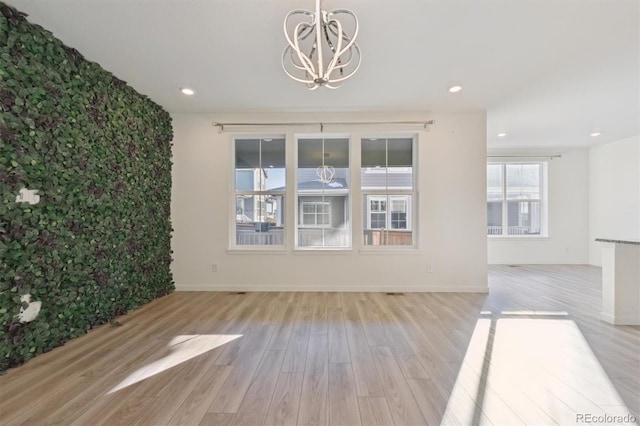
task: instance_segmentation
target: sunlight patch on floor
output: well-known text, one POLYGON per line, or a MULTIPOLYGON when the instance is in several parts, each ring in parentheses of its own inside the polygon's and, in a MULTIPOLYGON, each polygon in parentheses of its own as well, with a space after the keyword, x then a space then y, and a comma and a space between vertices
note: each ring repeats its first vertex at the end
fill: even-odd
POLYGON ((586 424, 587 415, 598 418, 600 424, 636 424, 634 419, 576 324, 565 312, 533 311, 506 311, 496 315, 484 314, 478 320, 449 399, 442 421, 442 425, 459 424, 533 424, 537 425, 554 424, 586 424))
POLYGON ((168 355, 142 367, 132 373, 124 380, 110 390, 107 394, 113 393, 160 373, 209 351, 241 337, 243 335, 215 335, 183 335, 175 336, 168 345, 171 351, 168 355))

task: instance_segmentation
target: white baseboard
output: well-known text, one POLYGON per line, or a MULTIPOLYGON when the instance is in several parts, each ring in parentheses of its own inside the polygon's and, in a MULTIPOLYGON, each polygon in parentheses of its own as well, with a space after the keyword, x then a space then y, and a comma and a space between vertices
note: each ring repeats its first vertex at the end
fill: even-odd
POLYGON ((188 285, 182 286, 176 285, 176 291, 226 291, 271 292, 442 292, 465 293, 488 293, 490 289, 486 286, 401 286, 388 285, 384 286, 285 286, 257 286, 235 285, 188 285))
POLYGON ((601 312, 600 316, 602 320, 611 324, 616 325, 640 325, 640 318, 636 315, 619 315, 615 316, 607 313, 601 312))
MULTIPOLYGON (((527 265, 535 266, 542 265, 540 266, 549 265, 557 266, 560 265, 569 265, 586 266, 590 266, 589 261, 567 261, 563 260, 555 261, 548 261, 544 262, 540 261, 534 262, 530 261, 521 261, 521 258, 520 261, 516 260, 512 261, 504 261, 506 260, 494 261, 488 262, 488 266, 494 266, 517 265, 527 265)), ((598 266, 596 265, 590 265, 593 266, 598 266)))

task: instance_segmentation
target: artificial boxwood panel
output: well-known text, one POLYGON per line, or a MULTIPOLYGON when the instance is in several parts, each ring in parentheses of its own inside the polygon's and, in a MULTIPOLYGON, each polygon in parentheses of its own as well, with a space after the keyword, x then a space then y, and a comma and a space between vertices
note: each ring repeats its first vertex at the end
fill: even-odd
POLYGON ((74 49, 67 47, 49 32, 28 22, 23 14, 0 2, 0 214, 0 371, 18 365, 134 308, 175 289, 170 270, 171 118, 165 110, 94 63, 87 61, 74 49), (20 322, 18 317, 24 293, 42 304, 40 314, 32 322, 20 322), (16 203, 20 188, 39 189, 39 204, 16 203))

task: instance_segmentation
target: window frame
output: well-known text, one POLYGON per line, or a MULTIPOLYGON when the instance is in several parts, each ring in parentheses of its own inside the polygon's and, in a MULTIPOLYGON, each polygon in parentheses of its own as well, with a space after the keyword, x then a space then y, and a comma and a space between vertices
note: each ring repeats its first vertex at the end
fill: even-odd
MULTIPOLYGON (((281 252, 287 248, 287 241, 290 226, 288 222, 286 213, 288 180, 288 173, 286 165, 287 152, 288 148, 287 142, 287 138, 285 134, 261 134, 237 134, 231 135, 230 164, 230 182, 229 189, 231 202, 229 204, 230 215, 229 216, 229 250, 236 251, 266 251, 281 252), (237 185, 236 176, 238 170, 236 167, 236 141, 245 139, 257 139, 263 141, 266 139, 284 139, 285 143, 285 168, 285 181, 284 190, 237 190, 236 185, 237 185), (283 224, 282 231, 282 244, 275 245, 263 244, 259 245, 253 244, 238 244, 237 239, 237 202, 238 198, 243 196, 282 197, 281 215, 283 224)), ((267 212, 266 201, 265 199, 265 217, 267 212)), ((269 168, 261 167, 262 171, 269 168)))
POLYGON ((384 195, 377 194, 375 195, 368 195, 363 193, 363 195, 370 197, 369 200, 370 202, 374 196, 379 201, 383 201, 386 203, 386 207, 384 211, 375 211, 371 209, 371 203, 366 203, 367 207, 367 212, 366 229, 370 230, 387 229, 392 230, 396 229, 400 230, 413 231, 412 226, 412 220, 411 207, 412 203, 407 201, 407 195, 396 194, 384 195), (400 198, 404 203, 406 210, 406 220, 407 224, 406 228, 395 228, 391 225, 393 221, 392 212, 393 201, 397 201, 400 198), (372 228, 371 225, 372 220, 371 215, 376 213, 385 215, 385 228, 372 228))
MULTIPOLYGON (((352 133, 297 133, 293 135, 294 154, 295 158, 292 170, 294 183, 291 189, 290 197, 293 197, 295 222, 293 226, 293 251, 298 252, 348 251, 353 251, 353 211, 352 207, 353 187, 353 144, 354 138, 352 133), (306 139, 322 139, 326 140, 337 139, 347 139, 348 159, 346 170, 348 171, 347 188, 325 194, 325 189, 319 190, 299 189, 299 167, 300 141, 306 139), (300 244, 299 230, 319 229, 323 230, 340 229, 332 227, 332 205, 330 208, 329 225, 302 225, 302 203, 306 201, 300 198, 309 197, 322 197, 322 200, 307 200, 311 202, 324 202, 324 196, 333 198, 344 194, 344 218, 347 223, 345 233, 349 244, 342 246, 316 246, 312 245, 306 246, 300 244)), ((322 158, 325 159, 324 152, 322 158)))
MULTIPOLYGON (((229 165, 227 190, 228 232, 227 254, 265 254, 270 255, 328 253, 339 252, 347 254, 419 254, 420 250, 418 214, 419 198, 419 144, 420 132, 410 131, 365 133, 356 131, 324 133, 302 132, 298 133, 290 129, 283 133, 265 131, 229 133, 228 152, 229 165), (412 140, 412 190, 396 189, 390 190, 388 195, 410 195, 411 199, 407 206, 407 228, 412 232, 412 245, 365 245, 366 207, 362 202, 366 193, 385 194, 384 190, 363 190, 361 186, 362 158, 361 151, 363 140, 374 138, 407 138, 412 140), (344 224, 334 229, 343 231, 346 244, 339 246, 299 246, 298 229, 309 229, 299 224, 301 207, 299 197, 314 196, 314 191, 298 188, 299 146, 299 139, 343 138, 348 140, 349 158, 346 177, 347 187, 339 190, 343 193, 328 194, 332 196, 340 195, 344 197, 344 224), (236 141, 244 139, 284 139, 285 143, 285 183, 282 191, 236 191, 236 141), (236 195, 273 195, 282 196, 281 219, 283 227, 281 244, 275 245, 264 244, 258 245, 238 244, 237 230, 236 195)), ((407 172, 398 167, 389 170, 389 174, 407 172)), ((390 212, 386 212, 386 222, 391 219, 390 212)), ((339 212, 332 209, 332 216, 339 212)), ((372 167, 373 174, 379 172, 372 167)))
POLYGON ((489 239, 534 239, 549 238, 548 231, 549 227, 548 218, 548 161, 487 161, 487 167, 490 165, 500 165, 502 176, 502 198, 489 200, 488 195, 488 181, 485 189, 487 193, 486 202, 487 208, 490 202, 501 203, 502 224, 501 222, 502 234, 489 234, 488 217, 486 226, 487 230, 486 234, 489 239), (537 199, 532 198, 520 199, 509 199, 507 193, 507 165, 532 165, 530 164, 540 165, 539 191, 540 195, 537 199), (538 202, 540 205, 540 234, 509 234, 509 202, 538 202))
MULTIPOLYGON (((410 189, 389 187, 383 188, 364 188, 361 181, 359 187, 359 195, 365 210, 366 217, 359 231, 359 237, 362 247, 361 251, 370 252, 416 251, 419 247, 418 229, 416 219, 418 211, 418 185, 419 179, 418 156, 418 134, 413 133, 385 134, 378 133, 374 134, 364 134, 359 137, 361 152, 364 139, 411 139, 411 147, 412 151, 411 166, 412 179, 410 189), (406 203, 407 212, 406 219, 408 228, 399 230, 411 232, 412 245, 365 245, 365 232, 381 228, 371 228, 371 217, 370 204, 366 198, 372 196, 386 197, 387 205, 385 222, 387 226, 386 231, 395 230, 391 226, 392 217, 391 212, 392 205, 391 201, 393 197, 410 197, 410 202, 406 203)), ((388 175, 406 172, 407 167, 394 167, 388 165, 384 168, 370 167, 363 167, 361 161, 357 172, 361 176, 363 172, 377 174, 386 171, 388 175)))
POLYGON ((331 228, 331 219, 332 209, 330 201, 312 200, 300 200, 299 215, 299 228, 331 228), (304 204, 309 205, 314 205, 315 209, 313 213, 315 220, 315 224, 304 224, 304 215, 309 213, 304 212, 304 204), (328 207, 327 212, 322 212, 319 214, 328 216, 329 222, 327 223, 318 223, 318 214, 317 206, 322 204, 328 207))

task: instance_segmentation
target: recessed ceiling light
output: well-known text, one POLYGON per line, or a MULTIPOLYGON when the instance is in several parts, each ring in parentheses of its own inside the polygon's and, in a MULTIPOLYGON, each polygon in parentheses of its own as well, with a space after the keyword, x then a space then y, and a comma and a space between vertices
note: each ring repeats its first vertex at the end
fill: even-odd
POLYGON ((462 86, 458 85, 453 85, 455 86, 451 86, 448 90, 450 91, 448 92, 455 93, 460 92, 462 90, 462 86))
POLYGON ((594 132, 589 135, 592 137, 597 137, 601 135, 601 133, 599 132, 594 132))
POLYGON ((184 87, 180 88, 181 93, 185 94, 183 95, 191 96, 195 94, 195 91, 192 89, 187 87, 184 87))
POLYGON ((501 138, 505 137, 506 135, 507 137, 507 133, 501 132, 503 133, 498 133, 497 136, 501 138))
POLYGON ((270 165, 267 167, 271 168, 274 168, 274 165, 270 165))
POLYGON ((263 138, 263 141, 266 142, 270 142, 273 140, 270 138, 263 138))

